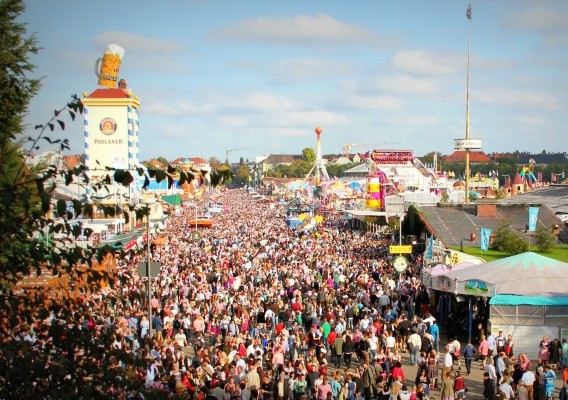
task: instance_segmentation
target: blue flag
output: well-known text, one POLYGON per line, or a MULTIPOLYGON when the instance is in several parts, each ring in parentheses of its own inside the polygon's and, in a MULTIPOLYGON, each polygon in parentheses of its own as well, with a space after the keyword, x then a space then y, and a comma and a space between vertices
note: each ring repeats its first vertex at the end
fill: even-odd
POLYGON ((535 231, 536 229, 538 218, 539 207, 529 207, 529 216, 528 227, 528 231, 535 231))
POLYGON ((480 241, 480 246, 481 250, 486 251, 489 249, 489 245, 491 233, 492 232, 490 229, 486 228, 481 228, 480 241))
POLYGON ((429 237, 427 248, 427 254, 426 258, 431 259, 433 259, 433 235, 429 237))

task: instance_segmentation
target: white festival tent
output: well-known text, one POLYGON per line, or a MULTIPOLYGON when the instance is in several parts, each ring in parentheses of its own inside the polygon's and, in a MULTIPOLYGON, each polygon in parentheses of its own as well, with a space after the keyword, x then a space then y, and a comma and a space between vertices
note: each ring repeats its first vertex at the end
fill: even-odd
POLYGON ((515 342, 515 353, 524 352, 532 358, 536 358, 539 343, 543 335, 548 335, 550 340, 554 338, 561 339, 568 336, 568 263, 556 260, 531 252, 524 253, 444 274, 446 289, 437 289, 457 294, 490 297, 490 319, 493 333, 499 330, 513 335, 515 342))

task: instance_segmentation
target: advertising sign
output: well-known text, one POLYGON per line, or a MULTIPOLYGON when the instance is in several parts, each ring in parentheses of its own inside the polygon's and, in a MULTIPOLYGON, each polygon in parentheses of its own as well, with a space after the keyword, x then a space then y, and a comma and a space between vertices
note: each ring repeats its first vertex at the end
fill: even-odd
POLYGON ((482 140, 480 139, 454 139, 454 148, 457 150, 477 149, 481 149, 482 147, 482 140))
POLYGON ((389 250, 390 254, 408 254, 412 253, 412 245, 390 245, 389 250))

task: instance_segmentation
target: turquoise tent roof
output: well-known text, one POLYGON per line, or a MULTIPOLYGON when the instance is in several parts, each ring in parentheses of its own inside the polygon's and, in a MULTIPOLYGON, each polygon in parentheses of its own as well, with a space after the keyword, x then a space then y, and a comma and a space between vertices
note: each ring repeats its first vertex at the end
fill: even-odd
POLYGON ((539 306, 568 306, 568 296, 526 296, 510 295, 504 294, 506 295, 497 295, 491 298, 489 302, 491 305, 512 306, 524 305, 539 306))
POLYGON ((175 195, 170 195, 162 196, 161 199, 162 200, 167 203, 174 206, 180 205, 182 202, 182 200, 181 195, 177 194, 175 195))
POLYGON ((556 260, 531 252, 525 252, 517 255, 474 266, 458 271, 446 273, 449 278, 461 282, 474 279, 484 281, 495 286, 495 295, 505 294, 525 296, 568 296, 568 263, 556 260))

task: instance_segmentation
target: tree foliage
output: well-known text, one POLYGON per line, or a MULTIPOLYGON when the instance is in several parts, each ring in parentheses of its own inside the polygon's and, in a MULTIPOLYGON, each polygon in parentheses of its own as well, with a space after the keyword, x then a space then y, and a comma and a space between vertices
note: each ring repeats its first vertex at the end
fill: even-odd
MULTIPOLYGON (((132 184, 136 173, 144 177, 144 186, 148 185, 151 177, 159 181, 167 180, 170 187, 176 179, 189 182, 197 177, 198 171, 157 170, 138 168, 137 172, 106 167, 107 174, 98 182, 90 181, 85 165, 80 165, 71 170, 62 170, 58 157, 31 164, 32 153, 39 151, 45 143, 59 155, 70 148, 68 140, 58 137, 68 121, 76 118, 84 110, 80 100, 76 95, 63 107, 55 111, 46 123, 35 126, 36 136, 19 139, 23 131, 23 118, 27 114, 29 101, 37 93, 40 81, 29 77, 34 68, 28 61, 29 56, 39 51, 35 37, 26 38, 25 26, 17 21, 25 9, 21 0, 0 0, 0 83, 0 232, 0 305, 3 309, 0 324, 0 371, 0 398, 40 399, 45 398, 71 399, 116 398, 112 390, 128 386, 123 365, 136 365, 140 360, 133 359, 131 352, 113 350, 112 342, 120 336, 111 323, 107 328, 102 320, 96 320, 91 310, 115 306, 120 299, 108 299, 100 304, 84 303, 61 291, 46 293, 42 296, 28 296, 26 292, 16 294, 12 292, 13 286, 35 269, 39 276, 46 268, 52 270, 54 277, 66 276, 65 287, 71 291, 84 283, 90 290, 98 290, 103 283, 114 285, 119 278, 123 285, 128 277, 113 277, 106 271, 89 268, 94 260, 101 260, 110 249, 82 248, 74 241, 80 234, 88 238, 92 232, 72 220, 77 217, 92 218, 95 205, 88 197, 67 202, 57 194, 57 186, 74 184, 91 186, 96 196, 115 183, 126 187, 132 184)), ((99 205, 106 216, 127 216, 133 208, 122 209, 119 204, 99 205)), ((211 172, 211 185, 221 184, 231 178, 230 170, 211 172)), ((137 219, 148 215, 148 207, 136 210, 137 219)))
POLYGON ((307 147, 309 148, 304 148, 302 151, 302 156, 304 161, 310 164, 312 164, 315 162, 316 158, 316 154, 313 148, 307 147))
POLYGON ((216 157, 210 157, 208 161, 209 164, 212 170, 215 170, 220 168, 222 164, 222 162, 216 157))
POLYGON ((536 230, 533 236, 536 246, 540 252, 547 252, 551 251, 555 244, 556 240, 556 235, 541 225, 539 225, 536 230))
POLYGON ((498 228, 494 231, 492 247, 500 251, 513 255, 522 253, 528 251, 528 242, 522 238, 513 231, 510 227, 510 222, 504 218, 498 228))
POLYGON ((251 179, 251 175, 248 167, 245 163, 243 158, 241 158, 241 161, 238 166, 234 175, 234 182, 237 183, 241 184, 249 182, 251 179))

